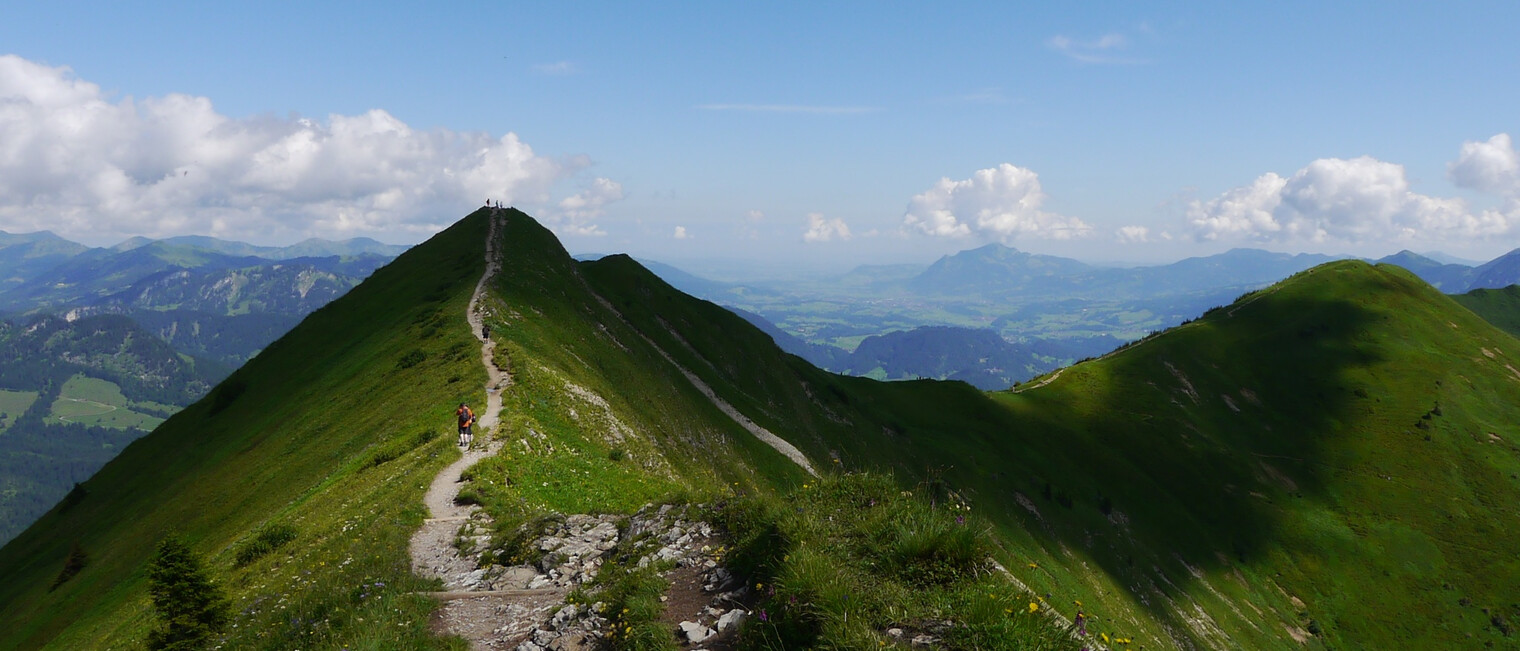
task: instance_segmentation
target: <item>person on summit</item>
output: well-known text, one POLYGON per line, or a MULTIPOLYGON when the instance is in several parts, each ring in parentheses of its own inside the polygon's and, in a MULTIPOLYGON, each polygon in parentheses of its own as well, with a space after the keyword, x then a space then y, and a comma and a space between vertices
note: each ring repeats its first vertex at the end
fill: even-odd
POLYGON ((472 410, 464 403, 460 403, 456 413, 458 420, 459 446, 468 447, 473 439, 472 433, 471 429, 475 421, 475 416, 472 410))

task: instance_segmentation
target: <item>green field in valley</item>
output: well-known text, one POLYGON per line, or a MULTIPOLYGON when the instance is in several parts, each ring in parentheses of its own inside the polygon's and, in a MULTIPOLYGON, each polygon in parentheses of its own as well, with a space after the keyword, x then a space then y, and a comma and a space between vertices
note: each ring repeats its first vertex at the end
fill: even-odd
MULTIPOLYGON (((136 428, 147 431, 156 428, 165 419, 131 410, 137 404, 126 398, 117 384, 106 380, 76 374, 65 383, 44 422, 49 424, 70 423, 118 429, 136 428)), ((173 406, 151 403, 142 403, 151 409, 162 410, 175 410, 173 406)))
POLYGON ((0 390, 0 433, 10 427, 32 404, 38 398, 38 393, 34 391, 20 391, 0 390))

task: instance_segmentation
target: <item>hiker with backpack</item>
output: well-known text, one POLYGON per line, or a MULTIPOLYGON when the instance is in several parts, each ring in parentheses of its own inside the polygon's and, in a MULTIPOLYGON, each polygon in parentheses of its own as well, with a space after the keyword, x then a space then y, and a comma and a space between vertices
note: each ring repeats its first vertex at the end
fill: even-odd
POLYGON ((472 410, 464 403, 460 403, 456 413, 458 420, 459 445, 463 447, 468 447, 473 439, 472 433, 471 429, 475 421, 475 416, 472 410))

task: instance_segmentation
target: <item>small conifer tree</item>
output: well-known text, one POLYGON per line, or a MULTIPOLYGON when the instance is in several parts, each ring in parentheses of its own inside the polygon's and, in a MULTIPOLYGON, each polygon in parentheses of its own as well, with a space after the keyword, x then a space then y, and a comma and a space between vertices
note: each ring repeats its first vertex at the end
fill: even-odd
POLYGON ((212 583, 203 568, 201 561, 179 537, 172 535, 161 541, 148 569, 150 595, 159 621, 157 627, 150 632, 147 640, 149 648, 185 651, 207 648, 230 620, 230 605, 217 586, 212 583))

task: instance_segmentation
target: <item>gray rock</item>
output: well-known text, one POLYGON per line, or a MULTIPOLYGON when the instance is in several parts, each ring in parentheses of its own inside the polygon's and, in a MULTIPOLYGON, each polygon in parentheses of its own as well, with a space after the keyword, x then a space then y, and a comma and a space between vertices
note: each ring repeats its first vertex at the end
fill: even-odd
POLYGON ((529 582, 539 575, 533 568, 526 566, 514 566, 505 569, 499 577, 495 580, 495 584, 502 589, 521 589, 526 588, 529 582))
POLYGON ((714 635, 714 630, 695 622, 684 621, 680 623, 679 627, 689 642, 694 644, 699 643, 714 635))
POLYGON ((563 630, 568 624, 572 623, 578 613, 578 609, 576 605, 572 604, 568 604, 557 611, 550 621, 550 627, 555 630, 563 630))
POLYGON ((552 583, 551 579, 544 575, 537 575, 526 585, 526 589, 535 590, 547 587, 552 583))
POLYGON ((920 634, 912 639, 911 644, 914 646, 928 646, 936 644, 939 640, 937 638, 927 634, 920 634))
POLYGON ((716 631, 720 634, 736 628, 741 625, 747 615, 747 611, 735 608, 729 611, 718 618, 716 625, 716 631))

